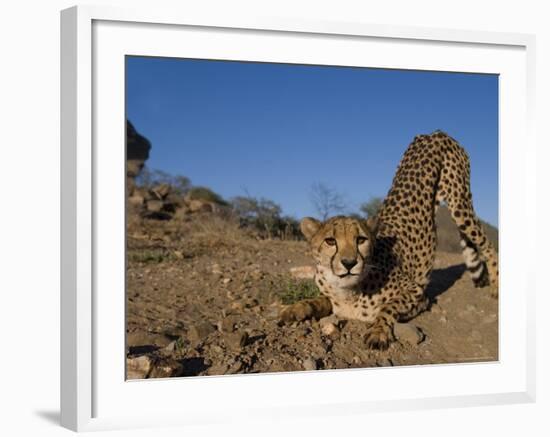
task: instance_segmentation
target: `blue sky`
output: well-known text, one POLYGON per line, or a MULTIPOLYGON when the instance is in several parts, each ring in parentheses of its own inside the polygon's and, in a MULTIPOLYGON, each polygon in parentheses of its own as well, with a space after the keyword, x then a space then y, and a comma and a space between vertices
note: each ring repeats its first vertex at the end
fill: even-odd
POLYGON ((226 198, 247 194, 273 200, 282 206, 284 213, 298 218, 316 214, 311 201, 311 188, 314 183, 324 183, 344 196, 349 212, 357 212, 359 204, 374 196, 385 197, 402 154, 415 135, 442 129, 459 141, 470 155, 474 206, 479 217, 498 226, 498 76, 488 75, 395 70, 139 57, 127 57, 127 115, 138 131, 151 141, 152 148, 147 167, 189 177, 194 185, 208 186, 226 198))

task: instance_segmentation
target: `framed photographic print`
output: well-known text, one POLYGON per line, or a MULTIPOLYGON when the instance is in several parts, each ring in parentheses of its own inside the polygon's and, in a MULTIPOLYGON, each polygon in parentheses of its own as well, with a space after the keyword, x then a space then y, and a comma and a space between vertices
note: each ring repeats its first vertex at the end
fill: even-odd
POLYGON ((534 400, 533 280, 525 253, 534 242, 535 223, 525 206, 534 203, 532 118, 534 38, 524 35, 269 19, 250 19, 75 6, 62 12, 62 425, 77 430, 236 421, 244 407, 256 419, 291 416, 523 402, 534 400))

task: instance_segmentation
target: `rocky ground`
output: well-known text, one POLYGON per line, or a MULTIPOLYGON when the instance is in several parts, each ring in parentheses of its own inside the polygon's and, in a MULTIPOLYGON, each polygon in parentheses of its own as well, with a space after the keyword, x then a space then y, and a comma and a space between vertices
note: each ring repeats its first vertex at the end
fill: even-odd
POLYGON ((433 301, 431 308, 410 322, 397 327, 398 340, 385 352, 367 350, 362 342, 366 326, 360 322, 330 319, 280 326, 277 315, 282 305, 316 292, 311 280, 292 278, 291 269, 311 265, 306 243, 301 241, 261 240, 239 228, 235 223, 207 214, 200 213, 183 218, 163 221, 130 216, 128 226, 127 303, 127 378, 236 374, 342 368, 489 361, 498 360, 498 302, 490 298, 487 290, 474 288, 465 270, 460 254, 439 252, 428 293, 433 301))

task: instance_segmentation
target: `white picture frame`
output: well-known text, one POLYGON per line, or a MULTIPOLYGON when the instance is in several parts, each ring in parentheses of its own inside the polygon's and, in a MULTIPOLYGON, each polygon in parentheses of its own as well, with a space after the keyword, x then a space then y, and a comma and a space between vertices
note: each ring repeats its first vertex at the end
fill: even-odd
POLYGON ((533 135, 534 69, 535 38, 531 35, 347 23, 216 15, 198 16, 191 11, 131 10, 104 7, 78 6, 61 12, 61 172, 61 266, 61 425, 76 431, 135 427, 200 424, 240 420, 233 406, 247 410, 254 420, 302 415, 361 414, 377 411, 531 402, 535 400, 534 271, 520 253, 534 247, 536 231, 535 216, 524 205, 535 205, 535 144, 533 135), (248 60, 483 72, 500 74, 500 227, 501 231, 500 362, 402 368, 349 370, 142 381, 124 381, 124 325, 119 322, 124 319, 124 241, 119 238, 124 228, 124 80, 123 59, 125 54, 248 60), (307 397, 293 396, 293 392, 308 392, 307 397))

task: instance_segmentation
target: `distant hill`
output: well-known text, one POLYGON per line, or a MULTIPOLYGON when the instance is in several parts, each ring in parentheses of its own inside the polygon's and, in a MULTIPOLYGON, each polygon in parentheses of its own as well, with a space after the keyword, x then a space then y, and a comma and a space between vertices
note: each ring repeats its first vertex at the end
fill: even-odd
MULTIPOLYGON (((436 215, 436 222, 438 237, 438 244, 437 249, 441 251, 450 252, 461 252, 460 242, 460 238, 457 227, 453 220, 449 211, 446 207, 440 207, 436 215)), ((488 223, 481 221, 488 238, 498 251, 498 229, 488 223)))

